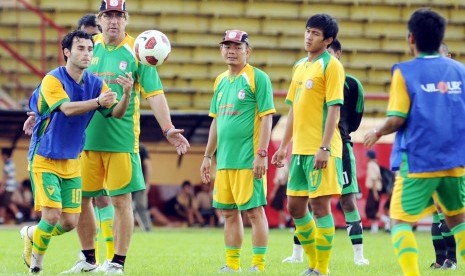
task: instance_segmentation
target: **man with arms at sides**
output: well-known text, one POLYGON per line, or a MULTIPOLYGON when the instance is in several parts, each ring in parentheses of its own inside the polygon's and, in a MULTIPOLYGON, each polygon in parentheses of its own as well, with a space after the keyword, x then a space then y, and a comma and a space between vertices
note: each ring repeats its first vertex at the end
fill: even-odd
POLYGON ((326 14, 317 14, 307 20, 304 35, 305 50, 309 54, 294 65, 292 79, 286 101, 290 106, 288 117, 282 141, 271 162, 278 167, 282 166, 287 153, 287 145, 293 140, 287 194, 288 198, 288 208, 296 226, 296 234, 303 246, 304 251, 309 258, 309 266, 302 275, 324 275, 329 274, 328 270, 335 229, 330 202, 332 195, 341 195, 342 179, 342 141, 338 126, 340 108, 343 103, 343 92, 345 76, 342 64, 326 50, 338 35, 338 25, 334 18, 326 14), (309 198, 313 216, 309 211, 307 205, 309 198))
POLYGON ((261 272, 265 270, 265 257, 268 239, 268 224, 263 206, 266 206, 266 184, 267 150, 270 141, 272 122, 272 115, 275 111, 273 100, 273 92, 271 82, 267 74, 246 62, 252 51, 250 46, 247 33, 239 30, 227 30, 220 44, 221 55, 228 66, 228 70, 218 76, 214 84, 214 93, 210 108, 210 115, 213 119, 210 129, 204 158, 200 169, 202 182, 206 184, 210 183, 211 177, 211 161, 213 154, 217 151, 217 169, 214 190, 213 207, 220 210, 225 219, 224 230, 226 257, 226 265, 218 272, 241 272, 240 261, 240 255, 244 232, 240 211, 245 211, 252 226, 253 259, 249 270, 261 272))
MULTIPOLYGON (((355 194, 359 193, 359 189, 356 172, 356 163, 353 151, 350 133, 356 131, 360 125, 363 114, 364 106, 364 90, 359 80, 352 75, 346 74, 344 86, 344 104, 340 110, 340 119, 338 125, 343 144, 342 158, 343 174, 343 184, 340 202, 346 221, 346 228, 354 250, 354 263, 357 265, 368 265, 369 261, 363 257, 363 228, 360 215, 356 203, 355 194)), ((303 251, 297 237, 294 237, 294 241, 299 243, 294 248, 293 255, 282 262, 302 262, 303 251)), ((328 52, 339 60, 342 55, 342 47, 339 40, 335 39, 328 49, 328 52)))
POLYGON ((71 230, 76 226, 79 216, 81 205, 81 171, 78 157, 84 147, 85 135, 85 129, 97 109, 106 117, 111 115, 118 118, 122 118, 128 106, 133 82, 131 73, 118 75, 116 82, 121 86, 124 93, 119 103, 115 106, 116 98, 116 93, 111 91, 103 81, 85 70, 92 60, 94 44, 90 35, 81 31, 74 31, 63 37, 62 48, 66 66, 57 68, 46 75, 39 86, 32 95, 29 104, 30 109, 35 113, 36 120, 32 136, 28 155, 30 176, 33 185, 35 208, 42 211, 42 217, 38 225, 23 227, 20 232, 24 243, 23 259, 32 273, 39 273, 43 266, 43 258, 52 236, 60 235, 71 230))
POLYGON ((126 256, 129 246, 134 226, 131 193, 137 191, 146 189, 142 173, 139 153, 140 113, 139 106, 141 97, 147 99, 152 110, 168 141, 174 145, 178 154, 186 154, 189 143, 181 134, 184 130, 177 129, 172 125, 168 106, 163 91, 162 84, 155 67, 148 67, 137 62, 133 52, 134 38, 125 33, 128 17, 125 0, 103 0, 97 15, 98 22, 102 29, 102 33, 94 37, 96 43, 92 63, 88 70, 97 76, 102 77, 117 94, 121 96, 121 88, 115 85, 115 77, 124 72, 132 72, 134 80, 133 91, 128 109, 122 120, 118 121, 110 119, 106 120, 98 114, 93 117, 86 131, 87 139, 81 158, 82 167, 83 191, 82 211, 77 230, 80 239, 83 256, 68 272, 72 273, 90 270, 96 267, 94 238, 96 234, 96 225, 92 205, 92 198, 109 193, 115 212, 113 227, 115 253, 111 261, 105 269, 107 273, 123 273, 126 256))
POLYGON ((391 232, 392 242, 397 259, 404 275, 420 275, 418 261, 418 247, 412 229, 412 224, 436 211, 432 195, 443 211, 445 220, 457 240, 457 252, 465 252, 465 145, 461 139, 451 139, 451 133, 457 133, 459 138, 465 131, 465 121, 460 118, 465 118, 465 94, 463 88, 465 81, 465 65, 442 56, 438 52, 445 33, 446 20, 435 12, 428 9, 417 9, 408 20, 408 44, 415 58, 411 60, 394 65, 386 120, 382 125, 365 135, 364 144, 370 148, 380 137, 397 131, 391 157, 391 168, 398 171, 391 200, 390 214, 393 226, 391 232))

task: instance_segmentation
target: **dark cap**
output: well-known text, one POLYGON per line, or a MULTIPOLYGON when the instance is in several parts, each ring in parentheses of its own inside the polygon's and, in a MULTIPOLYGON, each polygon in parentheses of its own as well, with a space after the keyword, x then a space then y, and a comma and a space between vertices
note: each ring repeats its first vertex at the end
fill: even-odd
POLYGON ((376 152, 373 150, 368 150, 366 153, 367 157, 369 157, 371 159, 376 159, 376 152))
POLYGON ((125 0, 102 0, 99 12, 100 13, 111 11, 126 12, 126 7, 125 0))
POLYGON ((240 43, 244 42, 248 44, 248 35, 245 31, 237 30, 227 30, 224 35, 223 40, 219 43, 222 44, 227 42, 240 43))

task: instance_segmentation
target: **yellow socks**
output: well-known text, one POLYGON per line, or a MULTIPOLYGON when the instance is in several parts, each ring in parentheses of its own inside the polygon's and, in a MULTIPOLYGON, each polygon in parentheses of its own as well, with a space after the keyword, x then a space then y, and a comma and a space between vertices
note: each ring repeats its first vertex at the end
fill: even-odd
POLYGON ((265 256, 267 248, 268 247, 253 247, 253 253, 252 266, 256 266, 257 267, 259 271, 264 272, 265 270, 265 256))
POLYGON ((67 232, 62 228, 62 227, 59 222, 55 225, 55 226, 52 232, 52 236, 58 236, 63 234, 67 232))
POLYGON ((55 227, 55 226, 51 225, 46 221, 42 218, 38 224, 33 234, 33 252, 37 253, 38 254, 43 255, 47 249, 52 236, 52 233, 55 227))
POLYGON ((420 275, 418 261, 418 247, 412 229, 411 225, 406 223, 396 224, 392 229, 391 236, 392 242, 394 249, 395 254, 403 272, 404 276, 413 276, 420 275))
POLYGON ((94 206, 94 213, 96 220, 96 234, 94 242, 94 247, 95 249, 94 254, 95 252, 96 263, 99 264, 103 263, 104 262, 100 262, 99 251, 99 247, 100 247, 99 243, 100 229, 101 229, 100 222, 100 218, 99 211, 97 206, 94 206))
POLYGON ((320 218, 316 218, 316 224, 315 243, 317 264, 316 265, 315 270, 319 270, 320 274, 326 275, 328 273, 328 269, 332 250, 333 240, 335 232, 334 220, 332 214, 329 214, 320 218))
POLYGON ((465 223, 462 223, 458 225, 451 229, 451 231, 454 235, 456 243, 457 248, 457 252, 464 261, 465 259, 465 223))
POLYGON ((226 246, 225 248, 226 252, 226 265, 235 270, 238 270, 240 267, 240 256, 241 248, 239 247, 226 246))
POLYGON ((304 251, 309 259, 309 267, 313 269, 316 267, 316 259, 315 236, 315 227, 316 229, 315 223, 310 213, 307 213, 304 217, 297 219, 293 219, 296 226, 296 229, 295 233, 301 244, 304 251))
POLYGON ((108 260, 112 260, 114 255, 114 243, 112 227, 113 225, 114 209, 113 205, 107 205, 109 206, 99 209, 100 220, 100 224, 102 235, 104 239, 106 247, 106 259, 108 260))

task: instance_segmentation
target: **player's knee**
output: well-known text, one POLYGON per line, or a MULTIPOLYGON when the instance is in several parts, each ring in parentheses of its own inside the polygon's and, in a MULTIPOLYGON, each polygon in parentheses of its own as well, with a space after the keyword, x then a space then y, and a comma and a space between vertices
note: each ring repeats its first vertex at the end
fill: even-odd
POLYGON ((354 211, 356 208, 355 198, 352 193, 352 195, 344 196, 341 197, 340 200, 341 207, 342 209, 345 213, 354 211))
POLYGON ((250 221, 254 222, 255 221, 262 221, 265 216, 265 215, 263 207, 259 207, 251 209, 250 209, 246 211, 247 217, 248 217, 250 221))
POLYGON ((114 207, 116 212, 118 212, 118 210, 132 210, 131 205, 132 207, 132 201, 131 194, 122 194, 124 195, 115 196, 111 198, 111 201, 114 207))
POLYGON ((95 204, 96 204, 98 208, 104 208, 110 205, 111 204, 111 200, 109 196, 100 196, 95 198, 95 204))
POLYGON ((61 225, 64 231, 68 232, 72 230, 76 227, 77 223, 78 222, 72 221, 64 221, 61 225))
POLYGON ((52 225, 56 225, 56 223, 60 220, 62 213, 62 209, 58 208, 48 208, 44 210, 42 210, 42 217, 48 224, 52 225))
POLYGON ((68 214, 70 215, 63 216, 60 222, 61 225, 64 231, 68 232, 72 230, 77 226, 79 219, 79 215, 75 214, 68 214))
POLYGON ((308 211, 308 206, 306 202, 302 203, 303 202, 293 201, 289 200, 287 206, 288 206, 288 210, 290 214, 293 218, 302 218, 308 211))
POLYGON ((239 217, 239 211, 237 210, 228 210, 225 209, 221 210, 221 212, 222 216, 226 219, 224 220, 231 220, 238 219, 239 217))

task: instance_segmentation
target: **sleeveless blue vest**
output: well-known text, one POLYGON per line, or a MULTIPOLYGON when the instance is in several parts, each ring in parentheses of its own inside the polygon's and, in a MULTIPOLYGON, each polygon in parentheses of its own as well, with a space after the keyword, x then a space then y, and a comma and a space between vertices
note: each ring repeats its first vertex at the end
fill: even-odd
MULTIPOLYGON (((28 159, 32 160, 34 154, 38 154, 44 157, 54 159, 76 159, 83 149, 85 140, 85 130, 95 111, 92 111, 75 116, 66 116, 58 107, 50 113, 40 115, 37 104, 40 96, 41 86, 40 84, 34 91, 29 101, 29 107, 36 115, 36 120, 29 149, 28 159), (43 122, 48 119, 50 120, 42 136, 38 133, 43 122)), ((71 102, 90 100, 99 96, 104 82, 99 78, 84 70, 83 82, 82 86, 75 82, 69 75, 64 67, 58 67, 47 74, 54 75, 62 84, 65 91, 68 95, 71 102)))
POLYGON ((393 70, 400 69, 405 81, 407 90, 411 101, 410 111, 404 125, 397 132, 391 156, 391 169, 399 169, 402 153, 407 152, 409 172, 414 173, 431 172, 450 169, 465 165, 465 144, 462 137, 465 133, 465 92, 463 86, 465 82, 465 66, 460 63, 448 58, 434 56, 430 57, 418 58, 394 65, 393 70))

